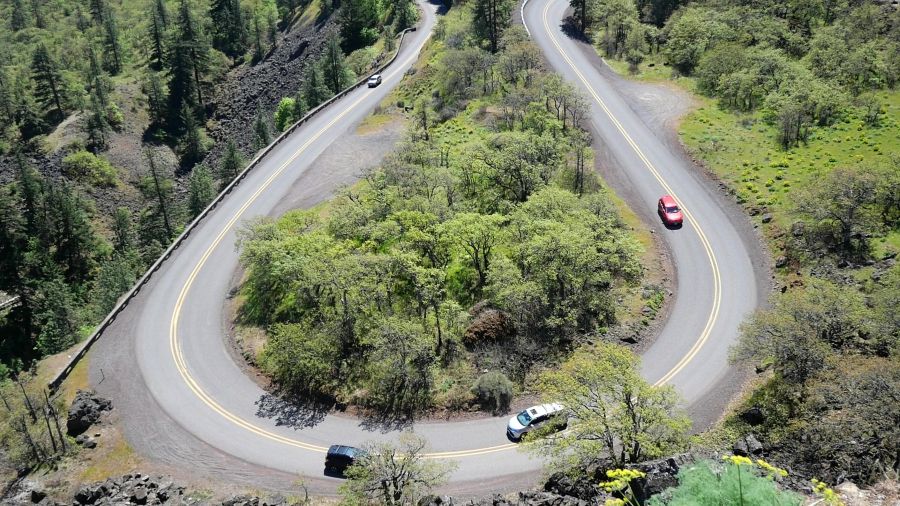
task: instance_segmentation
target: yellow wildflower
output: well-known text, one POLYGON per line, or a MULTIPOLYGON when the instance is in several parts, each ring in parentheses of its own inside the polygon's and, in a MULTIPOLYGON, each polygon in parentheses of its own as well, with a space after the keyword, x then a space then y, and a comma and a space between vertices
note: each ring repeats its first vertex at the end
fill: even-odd
POLYGON ((615 498, 608 498, 610 499, 606 499, 604 506, 625 506, 626 504, 623 499, 615 498))
POLYGON ((757 459, 756 463, 759 467, 765 471, 772 477, 786 477, 788 474, 787 470, 774 466, 767 462, 761 459, 757 459))
POLYGON ((749 458, 741 456, 735 455, 729 456, 723 456, 723 460, 732 464, 737 465, 752 465, 753 463, 749 458))

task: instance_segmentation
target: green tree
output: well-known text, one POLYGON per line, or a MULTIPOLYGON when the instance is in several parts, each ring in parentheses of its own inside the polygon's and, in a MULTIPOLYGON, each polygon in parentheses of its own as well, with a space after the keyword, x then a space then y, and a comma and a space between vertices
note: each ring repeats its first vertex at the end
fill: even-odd
POLYGON ((181 0, 176 23, 176 32, 170 45, 169 64, 169 119, 172 123, 170 130, 181 133, 183 128, 182 105, 187 105, 191 109, 204 106, 203 91, 204 86, 203 79, 209 68, 209 49, 199 24, 196 20, 187 0, 181 0))
POLYGON ((490 408, 493 414, 498 415, 508 412, 513 396, 513 384, 502 372, 496 371, 491 371, 483 374, 476 380, 473 390, 480 403, 483 408, 490 408))
POLYGON ((869 247, 868 238, 881 228, 881 221, 877 212, 878 178, 876 173, 868 168, 858 167, 836 168, 826 175, 824 179, 808 186, 795 197, 795 209, 799 215, 809 220, 809 237, 814 244, 822 243, 844 259, 867 254, 869 247))
POLYGON ((94 308, 94 318, 101 321, 113 308, 121 296, 133 285, 137 278, 132 258, 118 254, 114 254, 105 261, 100 269, 92 291, 92 301, 94 308))
POLYGON ((306 72, 304 80, 301 88, 305 104, 311 108, 316 106, 329 99, 333 95, 326 86, 321 67, 318 65, 310 65, 306 72))
POLYGON ((268 146, 271 142, 271 137, 269 125, 264 116, 260 110, 254 123, 254 149, 258 151, 268 146))
POLYGON ((23 0, 12 0, 10 16, 9 20, 10 24, 10 29, 14 32, 21 30, 27 26, 28 22, 28 14, 25 6, 23 0))
POLYGON ((274 117, 276 131, 282 132, 298 118, 294 116, 296 105, 295 99, 290 97, 284 97, 280 102, 277 108, 274 117))
POLYGON ((87 136, 90 149, 96 152, 107 148, 109 135, 111 128, 107 119, 107 111, 103 104, 101 96, 95 91, 91 93, 89 110, 84 121, 84 130, 87 136))
POLYGON ((378 15, 378 9, 377 2, 373 0, 345 0, 341 1, 340 19, 342 44, 344 51, 348 54, 357 49, 372 44, 377 37, 378 15))
POLYGON ((365 504, 374 502, 388 506, 404 506, 416 504, 433 489, 444 483, 455 466, 447 461, 426 458, 425 454, 427 443, 423 438, 406 431, 400 437, 397 444, 387 443, 370 443, 364 446, 366 455, 344 473, 349 480, 341 487, 341 493, 347 501, 357 504, 365 504))
POLYGON ((480 38, 488 41, 488 47, 491 53, 496 53, 499 48, 499 43, 504 31, 508 27, 511 17, 512 3, 508 0, 476 0, 474 8, 474 14, 473 29, 475 34, 480 38))
POLYGON ((339 40, 336 36, 331 36, 326 44, 325 52, 320 61, 324 85, 330 90, 332 95, 339 93, 353 82, 354 77, 351 71, 344 61, 344 57, 339 40))
POLYGON ((477 274, 477 278, 472 289, 473 297, 477 297, 485 285, 494 255, 495 248, 502 239, 501 224, 505 221, 503 216, 497 214, 487 215, 475 213, 458 213, 450 220, 443 224, 444 229, 454 246, 460 250, 477 274))
POLYGON ((239 0, 211 0, 209 12, 213 27, 212 42, 213 47, 232 57, 240 56, 247 50, 246 41, 247 37, 245 20, 239 0))
POLYGON ((704 52, 719 41, 727 39, 727 34, 731 32, 728 27, 718 20, 714 12, 699 7, 689 7, 680 11, 680 15, 673 16, 666 25, 665 30, 666 43, 663 51, 669 62, 680 72, 687 75, 691 74, 704 52))
POLYGON ((192 110, 185 106, 181 113, 181 122, 183 126, 183 134, 180 141, 181 161, 182 166, 187 167, 192 166, 201 160, 206 153, 206 148, 203 141, 203 137, 192 110))
POLYGON ((48 185, 44 199, 50 227, 50 241, 55 262, 62 268, 62 273, 66 282, 73 284, 87 280, 95 265, 94 256, 98 249, 98 239, 92 227, 89 208, 84 199, 67 184, 48 185))
POLYGON ((213 191, 213 181, 211 173, 205 165, 199 165, 193 169, 189 182, 189 193, 188 206, 191 216, 195 217, 200 214, 213 199, 215 195, 213 191))
POLYGON ((546 401, 562 403, 569 417, 569 427, 564 433, 552 432, 553 427, 537 431, 533 437, 525 437, 532 450, 549 455, 560 468, 576 470, 601 455, 608 455, 614 466, 620 467, 665 455, 685 447, 691 422, 678 407, 679 397, 672 386, 659 387, 651 386, 640 376, 639 359, 629 349, 613 344, 601 343, 591 352, 577 352, 557 370, 548 372, 541 376, 537 388, 546 401))
POLYGON ((164 68, 166 53, 167 24, 160 12, 160 6, 165 13, 165 6, 163 0, 158 0, 156 5, 149 10, 150 23, 148 27, 149 47, 149 55, 152 70, 159 71, 164 68))
POLYGON ((143 90, 147 97, 147 105, 151 126, 159 127, 165 125, 168 111, 166 100, 166 91, 162 79, 158 73, 150 71, 147 75, 143 86, 143 90))
POLYGON ((133 251, 135 247, 134 231, 131 213, 128 208, 122 207, 118 207, 113 214, 113 218, 111 226, 114 251, 121 255, 126 255, 133 251))
POLYGON ((304 117, 309 111, 309 106, 302 92, 303 91, 299 91, 294 98, 294 107, 292 112, 293 120, 298 121, 304 117))
POLYGON ((223 188, 229 184, 236 177, 245 166, 245 161, 233 140, 229 139, 226 144, 225 152, 220 163, 218 176, 221 181, 221 187, 223 188))
POLYGON ((293 393, 312 399, 333 396, 338 385, 341 352, 338 334, 327 327, 305 324, 275 324, 272 328, 269 340, 260 358, 261 365, 277 382, 280 386, 293 393))
POLYGON ((64 350, 76 342, 78 319, 76 313, 76 303, 75 298, 70 289, 59 277, 39 283, 35 297, 35 317, 40 330, 36 339, 36 346, 42 355, 54 354, 64 350))
POLYGON ((103 17, 104 49, 104 59, 105 67, 111 74, 116 75, 122 70, 123 64, 123 57, 121 44, 119 38, 119 31, 115 14, 109 7, 103 17))
POLYGON ((55 117, 60 118, 66 113, 63 105, 65 88, 62 83, 62 76, 57 64, 51 56, 45 44, 41 41, 34 50, 32 61, 32 77, 35 83, 35 98, 45 106, 53 106, 55 117))
POLYGON ((147 213, 149 227, 142 231, 146 241, 157 240, 161 244, 167 244, 174 236, 173 204, 172 199, 173 181, 165 175, 162 168, 160 168, 152 151, 147 150, 146 154, 148 165, 148 173, 143 179, 140 186, 142 192, 149 205, 149 213, 147 213))

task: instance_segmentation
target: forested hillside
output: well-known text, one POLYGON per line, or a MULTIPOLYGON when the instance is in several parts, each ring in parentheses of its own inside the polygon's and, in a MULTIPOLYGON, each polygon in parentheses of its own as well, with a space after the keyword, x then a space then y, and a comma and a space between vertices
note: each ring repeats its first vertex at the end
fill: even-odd
POLYGON ((63 350, 85 336, 130 285, 197 213, 239 172, 256 151, 270 142, 280 129, 357 78, 355 72, 364 73, 394 47, 383 42, 416 20, 415 6, 408 0, 382 4, 366 0, 301 2, 292 0, 34 0, 4 0, 0 5, 0 122, 0 291, 19 296, 19 303, 0 312, 0 378, 28 367, 34 359, 63 350), (272 115, 284 95, 295 96, 295 107, 277 123, 272 115))
POLYGON ((757 368, 755 387, 723 428, 731 437, 753 431, 770 454, 801 473, 831 480, 849 479, 861 484, 899 476, 897 424, 900 393, 900 325, 896 317, 900 283, 896 256, 900 250, 900 90, 900 9, 894 1, 802 0, 750 2, 731 0, 692 1, 573 0, 576 24, 582 26, 611 65, 640 79, 669 79, 698 94, 700 105, 680 126, 681 139, 693 155, 727 183, 735 198, 754 218, 776 258, 776 275, 780 290, 772 299, 772 307, 756 314, 745 326, 740 346, 734 352, 735 362, 757 368))

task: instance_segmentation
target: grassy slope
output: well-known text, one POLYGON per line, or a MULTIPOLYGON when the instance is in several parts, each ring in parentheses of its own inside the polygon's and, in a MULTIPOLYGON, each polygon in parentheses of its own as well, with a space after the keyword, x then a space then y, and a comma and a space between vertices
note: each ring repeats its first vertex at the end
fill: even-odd
MULTIPOLYGON (((777 253, 775 237, 795 220, 790 209, 792 190, 814 182, 834 168, 860 163, 879 164, 900 153, 900 90, 881 90, 875 94, 883 104, 885 112, 878 127, 868 127, 863 122, 859 110, 852 107, 842 120, 831 127, 815 128, 807 143, 786 151, 777 144, 775 126, 764 123, 760 112, 738 113, 719 107, 717 99, 705 97, 697 93, 694 79, 682 77, 672 80, 670 68, 662 64, 662 59, 656 55, 640 66, 637 74, 630 74, 626 62, 606 59, 610 67, 625 77, 648 82, 672 82, 695 95, 700 106, 683 118, 679 128, 681 141, 694 158, 701 162, 731 187, 745 206, 763 211, 753 217, 759 222, 766 211, 772 215, 771 225, 766 231, 770 248, 777 253)), ((877 259, 888 252, 900 252, 900 233, 895 231, 873 241, 873 253, 877 259)))

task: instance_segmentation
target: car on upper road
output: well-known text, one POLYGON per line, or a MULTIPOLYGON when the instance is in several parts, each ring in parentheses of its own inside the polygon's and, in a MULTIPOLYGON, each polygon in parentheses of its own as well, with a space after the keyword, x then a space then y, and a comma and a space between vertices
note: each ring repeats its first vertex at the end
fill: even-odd
POLYGON ((379 74, 375 74, 371 76, 370 76, 368 80, 367 79, 367 84, 369 88, 373 88, 376 87, 381 84, 382 80, 382 76, 379 74))
POLYGON ((658 200, 658 213, 665 224, 669 226, 681 226, 683 222, 683 217, 682 212, 675 200, 669 195, 665 195, 658 200))
POLYGON ((346 469, 356 463, 360 458, 365 456, 366 452, 358 448, 341 445, 331 445, 328 450, 325 461, 325 474, 332 474, 340 476, 344 476, 346 469))
POLYGON ((513 441, 519 441, 526 434, 549 423, 556 425, 560 430, 566 427, 568 420, 564 413, 564 408, 561 404, 555 403, 550 403, 530 407, 517 414, 509 420, 507 428, 507 437, 513 441))

